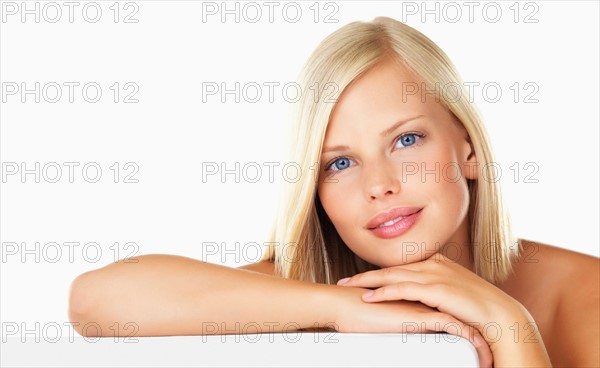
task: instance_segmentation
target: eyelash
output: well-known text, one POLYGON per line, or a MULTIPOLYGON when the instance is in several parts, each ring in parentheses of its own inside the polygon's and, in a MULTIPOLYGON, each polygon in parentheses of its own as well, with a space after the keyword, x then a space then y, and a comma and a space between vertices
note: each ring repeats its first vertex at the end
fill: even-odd
MULTIPOLYGON (((407 136, 416 136, 420 138, 413 144, 409 146, 403 147, 404 148, 410 148, 419 145, 419 141, 420 141, 427 135, 423 134, 414 132, 410 132, 408 133, 404 133, 395 138, 394 144, 395 146, 398 142, 398 141, 407 136)), ((324 171, 332 171, 331 168, 336 161, 342 158, 348 158, 345 156, 337 156, 328 162, 325 166, 324 171)), ((346 169, 339 170, 341 169, 333 170, 334 171, 342 171, 346 169)))

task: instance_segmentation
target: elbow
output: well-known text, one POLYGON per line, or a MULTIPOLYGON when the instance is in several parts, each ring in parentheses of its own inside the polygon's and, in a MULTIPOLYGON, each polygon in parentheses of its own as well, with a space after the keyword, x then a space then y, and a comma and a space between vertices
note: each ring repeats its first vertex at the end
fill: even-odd
POLYGON ((82 336, 87 337, 95 336, 96 328, 86 328, 86 325, 90 323, 93 304, 94 304, 92 299, 93 293, 90 288, 90 278, 93 277, 92 271, 83 274, 74 279, 70 285, 68 305, 68 317, 74 330, 82 336))

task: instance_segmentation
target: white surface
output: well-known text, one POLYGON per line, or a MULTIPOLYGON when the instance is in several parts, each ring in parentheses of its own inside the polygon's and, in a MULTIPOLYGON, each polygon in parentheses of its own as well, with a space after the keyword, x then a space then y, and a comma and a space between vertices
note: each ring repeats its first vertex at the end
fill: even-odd
POLYGON ((71 339, 65 338, 55 343, 46 341, 21 343, 18 338, 10 338, 3 347, 2 366, 59 367, 99 367, 128 366, 151 367, 238 366, 271 367, 286 366, 370 367, 376 366, 397 367, 479 367, 475 349, 467 340, 446 334, 382 334, 296 333, 205 336, 137 338, 138 342, 126 342, 122 339, 104 338, 89 343, 80 337, 71 339))

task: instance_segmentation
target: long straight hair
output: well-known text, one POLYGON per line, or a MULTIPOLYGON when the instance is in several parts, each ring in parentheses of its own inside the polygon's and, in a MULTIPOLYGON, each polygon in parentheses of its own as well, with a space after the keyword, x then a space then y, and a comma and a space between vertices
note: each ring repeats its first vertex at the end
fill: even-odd
POLYGON ((426 85, 428 91, 436 91, 440 103, 450 111, 467 132, 478 161, 479 179, 467 181, 470 199, 468 218, 470 224, 471 258, 474 262, 475 274, 492 283, 502 282, 512 273, 512 260, 519 254, 520 244, 512 235, 509 212, 504 206, 499 180, 481 180, 481 178, 496 178, 493 152, 489 138, 476 107, 470 102, 461 77, 448 57, 434 42, 418 31, 389 17, 377 17, 371 22, 356 21, 342 27, 324 39, 305 63, 298 79, 303 93, 292 114, 292 124, 289 131, 288 159, 299 166, 301 174, 298 181, 284 183, 268 246, 261 259, 274 262, 276 274, 284 278, 330 284, 335 284, 339 279, 379 267, 360 258, 347 247, 328 218, 319 200, 316 189, 320 156, 327 126, 336 101, 351 82, 386 58, 392 57, 409 69, 426 85), (450 85, 458 91, 451 97, 441 89, 450 85))

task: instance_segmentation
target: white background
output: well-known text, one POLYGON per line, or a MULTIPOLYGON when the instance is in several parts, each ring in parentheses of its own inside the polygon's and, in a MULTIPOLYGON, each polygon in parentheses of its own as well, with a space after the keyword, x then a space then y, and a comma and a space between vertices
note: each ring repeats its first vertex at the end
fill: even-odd
MULTIPOLYGON (((61 84, 63 96, 56 104, 27 95, 3 93, 1 109, 1 159, 3 166, 0 227, 2 244, 1 283, 1 313, 3 322, 66 322, 69 283, 78 275, 129 255, 125 243, 136 243, 135 254, 169 253, 235 266, 257 260, 256 245, 266 241, 274 212, 277 187, 282 181, 284 133, 291 104, 285 101, 281 86, 294 81, 307 57, 322 39, 346 23, 385 15, 404 21, 429 36, 451 57, 466 82, 480 83, 473 97, 483 115, 496 152, 515 231, 518 236, 598 256, 598 43, 598 2, 587 1, 519 3, 516 22, 514 2, 495 2, 483 13, 484 2, 474 8, 472 23, 464 2, 457 2, 463 16, 455 23, 456 9, 438 4, 440 11, 421 20, 422 11, 412 16, 401 2, 335 2, 335 7, 317 3, 320 12, 316 23, 313 2, 297 2, 303 14, 295 24, 282 17, 283 3, 278 3, 270 23, 267 6, 257 2, 264 14, 255 24, 248 21, 256 10, 240 6, 239 23, 229 14, 224 24, 218 15, 204 14, 202 3, 187 1, 137 1, 126 7, 122 1, 116 23, 113 1, 97 1, 103 13, 95 24, 81 16, 85 2, 78 3, 71 24, 67 7, 58 2, 63 17, 53 24, 45 20, 56 17, 55 9, 40 4, 40 23, 29 14, 23 23, 20 14, 7 14, 4 0, 0 42, 0 75, 4 90, 11 83, 33 89, 36 82, 42 87, 61 84), (202 163, 225 163, 229 169, 255 162, 264 169, 258 183, 236 182, 231 174, 223 184, 217 174, 202 181, 202 163), (252 104, 241 96, 238 104, 230 94, 224 104, 219 94, 202 99, 202 85, 207 82, 242 87, 252 82, 263 86, 261 101, 252 104), (47 182, 57 174, 50 166, 38 184, 33 176, 8 175, 6 169, 13 163, 33 169, 36 162, 43 166, 55 161, 64 169, 58 183, 47 182), (102 97, 96 104, 84 101, 81 86, 92 81, 102 88, 102 97), (103 174, 97 183, 86 182, 81 169, 87 163, 98 163, 103 174), (497 82, 503 94, 497 103, 488 102, 494 95, 483 95, 481 86, 497 82), (234 252, 208 255, 206 242, 223 243, 234 252), (138 86, 137 103, 123 103, 128 81, 138 86), (535 83, 537 103, 525 103, 525 83, 535 83), (136 183, 124 183, 128 161, 137 166, 136 183), (535 163, 537 184, 524 182, 528 162, 535 163), (97 243, 103 252, 95 263, 95 248, 89 246, 87 255, 81 251, 86 243, 97 243), (279 162, 272 184, 264 162, 279 162), (78 82, 71 104, 65 82, 78 82), (278 83, 271 103, 264 83, 278 83), (77 162, 71 184, 65 162, 77 162), (121 170, 117 184, 110 166, 117 162, 121 170), (521 175, 516 182, 510 167, 517 162, 521 175), (124 23, 124 16, 135 11, 136 23, 124 23), (118 104, 110 86, 120 82, 118 104), (519 82, 520 94, 515 103, 512 85, 519 82), (70 259, 67 242, 79 243, 70 259), (496 5, 503 11, 497 22, 492 22, 496 5), (332 13, 337 23, 324 23, 325 15, 332 13), (54 242, 63 250, 60 256, 48 243, 54 242)), ((55 90, 47 87, 48 99, 54 98, 55 90)), ((95 17, 94 8, 88 7, 88 17, 95 17)), ((26 2, 32 10, 36 2, 26 2)), ((421 1, 413 4, 423 10, 421 1)))

